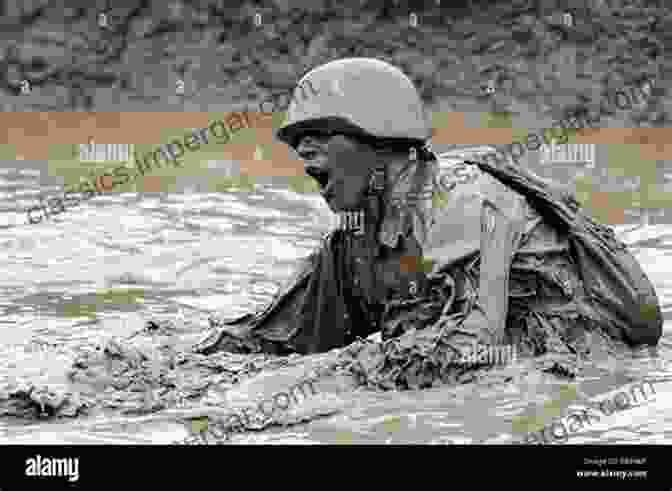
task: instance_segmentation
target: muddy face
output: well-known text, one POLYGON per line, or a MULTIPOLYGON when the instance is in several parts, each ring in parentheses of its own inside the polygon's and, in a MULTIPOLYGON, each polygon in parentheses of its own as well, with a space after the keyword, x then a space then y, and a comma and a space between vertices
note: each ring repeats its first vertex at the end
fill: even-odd
POLYGON ((370 174, 376 163, 376 155, 370 147, 351 138, 341 135, 326 136, 317 133, 304 135, 295 149, 303 161, 306 174, 314 178, 320 186, 320 193, 332 211, 336 212, 360 209, 369 183, 370 174))

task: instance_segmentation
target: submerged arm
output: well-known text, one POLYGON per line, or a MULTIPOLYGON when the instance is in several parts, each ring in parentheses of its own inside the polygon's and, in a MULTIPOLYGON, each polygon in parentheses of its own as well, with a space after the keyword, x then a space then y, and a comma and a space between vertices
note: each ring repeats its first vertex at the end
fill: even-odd
POLYGON ((283 344, 291 338, 294 333, 294 324, 296 308, 313 272, 315 253, 300 261, 300 267, 276 294, 266 307, 255 313, 249 313, 241 317, 222 320, 211 320, 211 324, 215 329, 192 349, 196 352, 207 355, 219 351, 245 352, 252 351, 275 351, 271 346, 263 346, 260 337, 255 335, 262 331, 266 340, 278 343, 277 349, 281 349, 283 344))

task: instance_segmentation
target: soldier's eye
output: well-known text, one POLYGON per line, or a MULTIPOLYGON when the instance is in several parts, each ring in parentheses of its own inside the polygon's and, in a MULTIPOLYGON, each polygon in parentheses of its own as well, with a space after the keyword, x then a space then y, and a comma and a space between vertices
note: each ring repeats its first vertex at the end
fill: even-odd
POLYGON ((304 160, 311 161, 315 159, 317 157, 318 153, 315 151, 303 151, 299 153, 299 156, 304 160))

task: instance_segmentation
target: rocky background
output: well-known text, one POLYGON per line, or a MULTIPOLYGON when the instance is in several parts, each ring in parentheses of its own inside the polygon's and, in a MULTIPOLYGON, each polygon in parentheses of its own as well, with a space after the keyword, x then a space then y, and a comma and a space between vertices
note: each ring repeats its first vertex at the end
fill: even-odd
MULTIPOLYGON (((270 94, 287 93, 310 68, 346 56, 372 56, 400 66, 416 83, 433 114, 435 146, 464 143, 504 144, 512 141, 512 129, 541 129, 575 110, 601 114, 602 131, 592 133, 583 141, 602 144, 639 144, 641 158, 658 162, 663 167, 672 150, 666 127, 670 120, 670 58, 665 50, 672 38, 672 8, 667 0, 515 0, 497 1, 457 0, 263 0, 258 2, 233 0, 110 0, 103 2, 60 0, 3 0, 0 27, 0 104, 4 110, 0 121, 0 143, 16 145, 17 154, 28 155, 51 143, 85 143, 100 117, 98 141, 105 141, 105 132, 116 134, 116 142, 133 142, 166 126, 186 127, 184 112, 213 113, 253 105, 270 94), (657 80, 654 94, 645 102, 625 111, 599 104, 608 92, 638 84, 646 77, 657 80), (64 124, 40 111, 78 111, 83 119, 64 124), (65 125, 72 131, 59 134, 65 125)), ((276 166, 291 158, 285 150, 273 148, 272 160, 276 166)), ((252 144, 247 150, 239 149, 234 158, 242 159, 255 150, 252 144)), ((270 142, 270 130, 261 140, 270 142)))
MULTIPOLYGON (((511 0, 495 2, 442 1, 346 0, 267 0, 258 2, 231 0, 184 0, 172 3, 165 0, 108 0, 109 6, 66 0, 3 0, 2 4, 2 102, 4 111, 67 110, 112 111, 197 111, 230 110, 233 102, 248 102, 270 92, 291 89, 304 72, 329 60, 350 56, 374 56, 395 64, 414 77, 426 101, 436 109, 469 113, 509 111, 521 117, 561 116, 568 107, 588 103, 606 90, 634 83, 646 75, 664 80, 670 67, 664 50, 672 35, 672 11, 659 0, 511 0), (28 80, 32 89, 29 97, 20 97, 22 80, 28 80), (185 97, 176 96, 177 80, 184 80, 185 97), (494 82, 494 95, 482 90, 494 82)), ((662 126, 669 121, 669 102, 659 101, 644 114, 631 115, 628 126, 662 126)), ((662 83, 659 96, 667 92, 662 83)))

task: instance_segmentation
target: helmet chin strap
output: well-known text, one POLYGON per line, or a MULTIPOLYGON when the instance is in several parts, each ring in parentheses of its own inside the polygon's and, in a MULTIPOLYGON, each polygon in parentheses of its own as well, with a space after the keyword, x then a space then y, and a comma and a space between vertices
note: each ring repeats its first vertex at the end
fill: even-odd
POLYGON ((373 169, 370 175, 368 188, 366 192, 367 196, 382 196, 385 190, 386 184, 386 166, 382 165, 373 169))
POLYGON ((339 219, 339 229, 348 232, 361 236, 366 234, 367 230, 371 230, 370 225, 375 224, 375 229, 377 230, 381 217, 382 205, 386 187, 387 172, 385 166, 378 166, 371 172, 368 185, 364 193, 364 197, 362 205, 360 209, 342 211, 338 213, 339 219))
POLYGON ((386 166, 382 165, 373 169, 370 176, 369 185, 365 197, 365 203, 367 219, 369 223, 374 224, 373 231, 375 237, 377 235, 383 216, 385 194, 387 186, 387 170, 386 166))
MULTIPOLYGON (((344 231, 352 233, 357 236, 367 235, 371 231, 376 238, 384 216, 386 200, 386 193, 388 186, 388 166, 384 164, 379 164, 370 172, 368 185, 364 192, 363 202, 360 209, 343 211, 339 212, 339 228, 344 231)), ((434 158, 431 148, 431 144, 427 143, 421 146, 412 146, 409 150, 409 161, 406 168, 400 174, 404 174, 416 162, 428 162, 434 158)))

